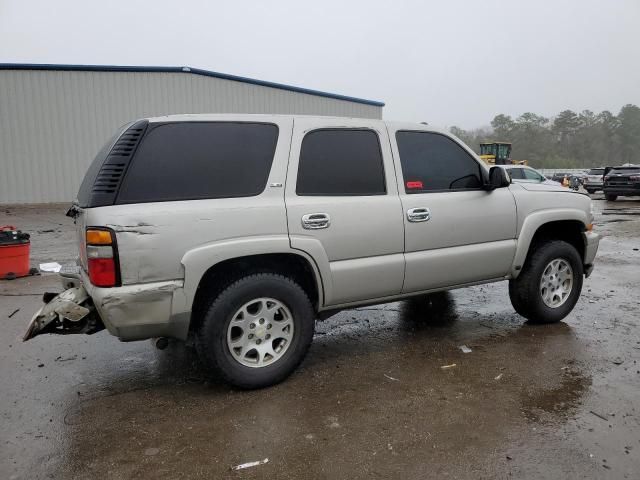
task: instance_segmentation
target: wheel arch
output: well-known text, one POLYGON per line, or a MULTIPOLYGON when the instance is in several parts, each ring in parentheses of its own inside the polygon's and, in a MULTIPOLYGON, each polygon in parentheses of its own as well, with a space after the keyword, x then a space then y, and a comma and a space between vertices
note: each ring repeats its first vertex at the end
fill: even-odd
POLYGON ((526 218, 520 231, 516 252, 512 266, 511 273, 512 278, 517 278, 533 248, 530 248, 543 241, 554 240, 562 240, 574 246, 578 251, 584 262, 586 248, 583 234, 586 230, 587 216, 584 211, 575 209, 564 209, 560 210, 534 212, 526 218))
POLYGON ((304 252, 289 248, 288 239, 285 244, 275 241, 260 244, 253 239, 233 242, 233 247, 218 245, 190 252, 184 257, 182 262, 185 269, 184 296, 184 310, 190 312, 190 328, 195 327, 208 298, 222 291, 226 286, 244 276, 259 273, 271 272, 290 276, 305 290, 317 311, 324 300, 324 291, 322 277, 314 259, 304 252))

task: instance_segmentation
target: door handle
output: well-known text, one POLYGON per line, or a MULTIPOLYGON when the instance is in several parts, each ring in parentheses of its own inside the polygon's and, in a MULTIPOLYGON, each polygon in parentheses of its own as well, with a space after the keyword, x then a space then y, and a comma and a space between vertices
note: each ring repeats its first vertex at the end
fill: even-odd
POLYGON ((410 222, 422 222, 429 221, 431 217, 431 213, 429 208, 423 207, 418 207, 416 208, 412 208, 407 211, 407 220, 410 222))
POLYGON ((302 215, 302 225, 304 229, 312 230, 319 229, 324 229, 330 227, 330 218, 329 214, 325 213, 313 213, 309 214, 302 215))

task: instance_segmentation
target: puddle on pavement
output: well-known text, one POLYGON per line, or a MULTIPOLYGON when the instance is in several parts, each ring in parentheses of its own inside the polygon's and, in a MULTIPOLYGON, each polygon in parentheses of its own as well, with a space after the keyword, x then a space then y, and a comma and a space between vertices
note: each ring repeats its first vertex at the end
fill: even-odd
MULTIPOLYGON (((432 302, 404 302, 345 311, 320 323, 308 358, 289 380, 269 390, 239 392, 206 375, 193 351, 176 342, 160 353, 146 343, 123 344, 103 333, 95 336, 37 339, 18 348, 2 343, 3 381, 16 387, 3 393, 9 406, 0 457, 15 472, 36 472, 28 478, 228 478, 231 466, 268 457, 269 463, 241 473, 248 478, 395 478, 455 477, 462 478, 530 477, 565 478, 572 471, 577 476, 598 478, 587 452, 607 450, 617 465, 634 466, 626 452, 611 453, 617 446, 637 443, 637 337, 637 251, 637 218, 625 217, 631 203, 620 201, 599 220, 611 224, 602 241, 594 274, 586 282, 583 298, 565 324, 529 326, 510 308, 505 283, 475 287, 446 294, 432 302), (618 413, 605 426, 589 410, 618 413), (610 351, 625 358, 621 366, 601 357, 610 351), (458 346, 467 345, 473 352, 464 355, 458 346), (515 460, 504 460, 507 451, 515 460)), ((23 309, 6 323, 11 326, 39 306, 39 297, 6 297, 5 306, 23 309)), ((43 278, 33 279, 20 292, 35 292, 43 278)), ((596 200, 596 209, 609 204, 596 200)), ((22 334, 22 326, 10 335, 22 334)))
POLYGON ((435 295, 431 301, 418 300, 343 312, 320 323, 308 358, 290 380, 268 390, 239 392, 205 376, 192 352, 178 345, 158 354, 154 368, 162 371, 161 377, 136 364, 145 359, 123 359, 100 378, 99 391, 87 392, 69 409, 62 477, 89 478, 108 468, 124 478, 138 477, 153 465, 158 479, 207 472, 212 479, 227 475, 230 466, 268 456, 270 463, 260 467, 260 475, 277 475, 281 478, 317 477, 368 478, 373 470, 384 477, 412 464, 416 475, 449 471, 452 465, 465 465, 487 461, 514 430, 544 414, 547 422, 563 422, 579 403, 591 381, 583 371, 583 345, 568 324, 530 326, 511 313, 479 314, 469 306, 469 292, 435 295), (465 355, 458 347, 465 343, 473 351, 465 355), (449 452, 458 452, 453 461, 449 452))

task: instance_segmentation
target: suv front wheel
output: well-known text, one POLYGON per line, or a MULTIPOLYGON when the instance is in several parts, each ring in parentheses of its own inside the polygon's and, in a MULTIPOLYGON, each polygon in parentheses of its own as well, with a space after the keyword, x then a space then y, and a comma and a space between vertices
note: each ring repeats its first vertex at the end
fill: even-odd
POLYGON ((260 388, 279 383, 293 372, 306 355, 314 333, 315 317, 312 305, 305 291, 291 279, 277 274, 263 273, 245 277, 232 284, 211 301, 196 335, 196 346, 201 360, 210 368, 221 375, 226 381, 238 387, 247 389, 260 388))
POLYGON ((583 267, 581 258, 576 248, 567 242, 556 240, 538 244, 528 258, 519 276, 509 281, 509 293, 512 304, 516 312, 528 319, 532 323, 555 323, 566 317, 573 309, 580 295, 583 281, 583 267))

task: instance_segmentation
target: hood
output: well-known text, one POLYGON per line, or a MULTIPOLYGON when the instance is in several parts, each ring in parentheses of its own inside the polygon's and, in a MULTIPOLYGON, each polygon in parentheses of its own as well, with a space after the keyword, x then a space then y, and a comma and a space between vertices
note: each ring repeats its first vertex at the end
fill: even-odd
POLYGON ((572 190, 559 184, 556 185, 543 183, 520 183, 519 185, 523 188, 528 191, 556 192, 575 193, 579 193, 572 190))
POLYGON ((562 186, 562 184, 560 182, 549 179, 546 179, 542 182, 540 183, 547 185, 562 186))

